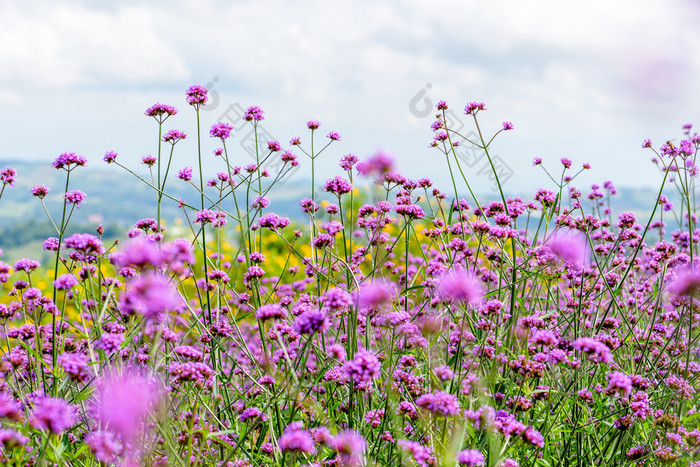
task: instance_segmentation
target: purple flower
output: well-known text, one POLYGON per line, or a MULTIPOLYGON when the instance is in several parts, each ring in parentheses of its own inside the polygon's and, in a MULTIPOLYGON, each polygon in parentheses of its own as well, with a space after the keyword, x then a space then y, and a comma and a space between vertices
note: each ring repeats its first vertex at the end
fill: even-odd
POLYGON ((307 128, 311 129, 312 131, 317 129, 320 127, 320 123, 316 120, 311 120, 307 122, 307 128))
POLYGON ((164 104, 157 103, 145 110, 145 115, 150 117, 154 117, 160 123, 164 122, 168 117, 177 114, 177 109, 172 106, 164 104))
POLYGON ((454 415, 458 413, 460 409, 459 402, 456 396, 453 395, 444 391, 438 391, 422 395, 416 399, 416 405, 428 411, 437 416, 446 417, 454 415))
POLYGON ((324 191, 330 192, 335 194, 339 196, 343 194, 349 193, 352 189, 352 185, 347 179, 337 176, 325 182, 324 191))
MULTIPOLYGON (((110 259, 118 268, 131 267, 142 269, 149 267, 156 269, 163 265, 164 261, 164 250, 160 248, 153 242, 144 238, 137 237, 129 241, 124 248, 120 251, 110 255, 110 259)), ((68 246, 68 239, 65 244, 68 246)))
POLYGON ((260 107, 256 106, 251 106, 246 111, 243 118, 247 121, 255 121, 255 122, 264 120, 264 112, 260 107))
POLYGON ((289 151, 285 151, 281 156, 281 160, 286 163, 290 163, 292 167, 294 167, 298 166, 298 162, 297 157, 296 155, 289 151))
POLYGON ((225 214, 222 210, 217 212, 207 209, 196 212, 194 223, 195 222, 204 225, 211 223, 213 227, 222 227, 226 225, 227 221, 225 218, 225 214))
POLYGON ((2 181, 3 185, 8 185, 13 186, 16 179, 17 172, 14 168, 8 166, 3 169, 0 173, 0 181, 2 181))
POLYGON ((111 354, 119 350, 124 340, 124 335, 120 333, 115 333, 105 332, 95 343, 95 347, 100 350, 102 350, 108 354, 111 354))
POLYGON ((94 411, 95 417, 102 428, 106 428, 120 435, 122 441, 126 444, 132 442, 143 427, 147 416, 154 411, 155 406, 160 397, 160 390, 156 381, 152 378, 141 374, 134 370, 128 370, 121 374, 111 374, 101 378, 97 384, 97 389, 93 397, 94 411))
POLYGON ((58 435, 75 424, 75 408, 62 399, 45 396, 39 396, 33 402, 33 413, 30 421, 30 425, 39 430, 46 430, 58 435))
POLYGON ((590 360, 599 363, 612 363, 612 357, 608 346, 590 337, 583 337, 575 340, 573 343, 573 348, 589 355, 590 360))
POLYGON ((167 277, 150 271, 149 272, 131 279, 127 283, 127 290, 120 295, 119 308, 123 316, 127 316, 135 314, 143 315, 146 319, 151 320, 159 321, 163 314, 178 309, 182 306, 182 300, 175 287, 167 277))
POLYGON ((11 430, 0 430, 0 442, 6 450, 11 450, 16 447, 23 446, 29 442, 29 438, 15 431, 11 430))
POLYGON ((59 357, 59 363, 72 381, 83 382, 88 377, 87 368, 87 358, 85 355, 77 353, 65 353, 59 357))
POLYGON ((347 171, 351 171, 353 167, 357 164, 359 159, 354 155, 352 154, 347 154, 342 157, 340 162, 339 164, 341 168, 347 171))
POLYGON ((461 451, 457 456, 457 460, 459 464, 470 467, 483 466, 485 462, 485 458, 481 452, 477 450, 470 449, 461 451))
POLYGON ((436 459, 431 448, 422 445, 416 441, 410 441, 401 439, 397 441, 398 446, 412 455, 417 465, 425 467, 436 465, 436 459))
POLYGON ((40 262, 32 259, 27 258, 23 258, 16 261, 13 268, 17 271, 23 271, 28 274, 40 267, 40 262))
POLYGON ((681 267, 676 273, 675 280, 672 281, 669 287, 669 292, 674 295, 679 296, 694 296, 700 289, 700 272, 689 267, 681 267))
POLYGON ((178 171, 177 178, 178 178, 185 181, 189 181, 191 180, 193 175, 192 171, 192 167, 184 167, 178 171))
POLYGON ((153 167, 156 163, 157 161, 157 157, 152 155, 146 155, 142 157, 142 163, 147 166, 149 167, 153 167))
POLYGON ((277 152, 281 150, 281 146, 279 142, 275 141, 269 141, 267 144, 268 150, 270 150, 272 152, 277 152))
POLYGON ((11 395, 4 392, 0 392, 0 418, 8 419, 15 421, 20 421, 22 417, 20 410, 20 406, 18 403, 11 395))
POLYGON ((332 446, 339 454, 341 466, 348 467, 358 467, 362 465, 363 460, 367 446, 366 440, 356 431, 350 429, 338 433, 332 440, 332 446))
POLYGON ((262 209, 267 208, 270 204, 270 202, 268 198, 264 196, 260 195, 255 198, 255 199, 251 205, 252 208, 258 209, 262 209))
POLYGON ((608 376, 608 393, 616 393, 625 396, 629 395, 632 391, 632 382, 630 378, 625 374, 621 372, 617 371, 612 371, 608 376))
POLYGON ((357 384, 367 384, 381 375, 381 364, 374 354, 364 349, 360 349, 355 354, 353 359, 345 362, 343 366, 344 373, 357 384))
POLYGON ((544 245, 563 261, 568 264, 577 268, 582 267, 586 258, 587 246, 587 241, 584 235, 575 231, 566 231, 558 230, 546 241, 544 245))
POLYGON ((391 172, 393 169, 393 160, 390 156, 383 152, 379 152, 367 160, 357 163, 357 169, 360 174, 367 176, 379 176, 391 172))
POLYGON ((117 153, 114 151, 110 151, 106 152, 104 157, 103 160, 108 163, 111 163, 115 161, 117 157, 117 153))
POLYGON ((394 283, 383 279, 378 279, 368 283, 364 283, 357 292, 357 298, 358 304, 362 307, 367 307, 376 306, 381 304, 390 302, 396 295, 396 287, 394 283))
POLYGON ((54 237, 48 237, 43 243, 43 249, 49 251, 57 251, 59 246, 59 243, 58 238, 54 237))
POLYGON ((618 226, 620 229, 624 229, 633 227, 636 221, 636 217, 634 213, 630 212, 622 212, 618 217, 618 226))
POLYGON ((504 131, 508 131, 513 129, 513 124, 510 122, 505 121, 505 122, 502 123, 503 129, 504 131))
POLYGON ((64 169, 69 172, 78 166, 85 166, 87 162, 86 158, 73 152, 67 152, 60 155, 56 158, 52 164, 53 167, 57 169, 64 169))
POLYGON ((477 112, 481 110, 486 110, 485 104, 482 101, 481 103, 475 102, 471 102, 465 107, 464 112, 465 110, 465 115, 476 115, 477 112))
POLYGON ((186 100, 190 105, 194 106, 196 110, 199 110, 200 106, 205 105, 208 99, 207 96, 208 91, 205 87, 198 85, 192 85, 186 92, 186 100))
POLYGON ((73 190, 64 194, 64 199, 69 203, 74 204, 78 209, 84 201, 86 197, 85 193, 79 190, 73 190))
POLYGON ((273 231, 286 227, 290 224, 290 220, 287 218, 279 216, 274 213, 270 213, 263 216, 261 216, 257 223, 258 226, 262 228, 266 228, 273 231))
POLYGON ((308 334, 312 335, 318 332, 325 332, 330 326, 327 315, 324 311, 313 308, 304 312, 297 316, 294 325, 296 331, 300 334, 308 334))
POLYGON ((183 382, 191 382, 200 389, 211 382, 211 378, 214 373, 213 369, 207 364, 200 362, 194 362, 191 361, 187 362, 170 364, 169 372, 176 384, 183 382))
POLYGON ((335 312, 345 308, 352 303, 352 295, 342 288, 335 287, 326 291, 321 298, 321 302, 332 312, 335 312))
POLYGON ((229 138, 231 131, 235 128, 230 124, 226 123, 218 122, 211 127, 210 132, 211 137, 216 137, 224 140, 229 138))
POLYGON ((256 319, 262 321, 266 321, 272 319, 282 319, 287 316, 287 310, 278 304, 276 303, 270 303, 262 306, 256 310, 255 315, 256 319))
POLYGON ((163 142, 167 142, 174 145, 181 140, 186 139, 187 135, 183 132, 179 130, 174 129, 168 131, 163 137, 163 142))
POLYGON ((99 430, 98 431, 87 434, 85 438, 85 442, 91 450, 97 460, 102 463, 107 464, 111 464, 116 463, 117 457, 122 451, 122 445, 116 437, 110 431, 99 430))
POLYGON ((302 209, 302 212, 310 214, 313 214, 319 210, 319 206, 310 198, 304 198, 300 201, 299 205, 300 205, 302 209))
POLYGON ((438 291, 442 297, 462 303, 476 304, 480 301, 484 293, 482 283, 473 275, 466 271, 455 271, 444 274, 441 278, 438 287, 438 291))
POLYGON ((173 349, 173 353, 188 360, 195 361, 203 361, 203 352, 197 348, 187 345, 181 345, 173 349))
POLYGON ((329 133, 328 133, 327 137, 333 141, 340 141, 341 139, 341 138, 338 132, 333 131, 329 133))
POLYGON ((32 195, 41 199, 43 199, 49 192, 50 191, 48 186, 41 184, 37 184, 39 185, 34 185, 31 191, 32 195))
POLYGON ((78 284, 78 280, 74 275, 69 273, 70 274, 65 274, 60 276, 55 280, 53 282, 54 287, 58 290, 69 290, 78 284))
POLYGON ((306 454, 315 454, 316 450, 313 438, 307 430, 300 429, 297 424, 293 423, 288 426, 278 440, 278 444, 281 450, 301 453, 306 454))
POLYGON ((542 448, 544 447, 544 438, 541 433, 537 431, 537 430, 530 426, 525 430, 522 434, 523 439, 528 443, 535 446, 542 448))

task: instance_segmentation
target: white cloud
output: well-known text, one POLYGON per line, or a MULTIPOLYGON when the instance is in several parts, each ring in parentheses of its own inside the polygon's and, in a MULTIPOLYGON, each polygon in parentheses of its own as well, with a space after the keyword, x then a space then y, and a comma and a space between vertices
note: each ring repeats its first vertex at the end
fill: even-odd
POLYGON ((77 5, 64 5, 47 2, 42 6, 30 10, 9 6, 0 19, 0 62, 3 66, 0 70, 0 82, 9 83, 16 86, 55 87, 75 85, 140 84, 156 81, 181 80, 190 75, 183 58, 153 29, 152 11, 147 6, 128 6, 117 10, 114 14, 93 10, 77 5))
MULTIPOLYGON (((614 168, 605 163, 610 154, 636 149, 639 138, 673 130, 696 117, 700 102, 693 94, 694 78, 700 71, 700 56, 689 52, 700 46, 700 38, 690 17, 691 13, 679 0, 662 3, 650 0, 590 1, 580 5, 555 0, 482 2, 409 0, 399 3, 368 1, 200 1, 177 0, 110 4, 76 0, 60 5, 44 0, 37 0, 32 8, 7 7, 0 20, 0 101, 23 108, 12 118, 28 120, 50 102, 81 102, 80 106, 60 108, 61 120, 51 122, 57 133, 86 124, 93 128, 94 146, 99 146, 97 124, 120 126, 140 118, 141 109, 160 99, 184 108, 182 95, 189 84, 206 84, 215 76, 222 107, 234 102, 262 105, 268 113, 267 128, 282 141, 298 134, 307 118, 319 118, 326 128, 340 131, 345 136, 339 150, 364 154, 384 145, 400 157, 400 166, 421 170, 430 136, 430 116, 420 119, 409 113, 408 101, 429 82, 432 86, 427 95, 433 104, 444 98, 458 114, 469 100, 484 100, 490 109, 484 116, 484 126, 498 127, 502 120, 513 120, 517 128, 499 143, 499 155, 514 149, 513 166, 525 171, 533 155, 555 154, 581 158, 600 168, 601 178, 614 176, 614 168), (93 91, 89 100, 70 99, 87 88, 93 91), (60 98, 46 100, 47 92, 60 98)), ((14 152, 20 152, 22 130, 5 141, 14 152)), ((143 152, 132 139, 123 143, 134 155, 143 152)), ((184 110, 170 124, 181 126, 188 121, 184 110)), ((445 172, 440 166, 432 163, 425 171, 445 172)), ((331 156, 319 164, 336 167, 331 156)), ((650 171, 638 179, 651 180, 655 175, 650 171)), ((521 178, 516 183, 532 184, 531 178, 521 178)), ((204 114, 210 120, 220 113, 215 111, 204 114)))

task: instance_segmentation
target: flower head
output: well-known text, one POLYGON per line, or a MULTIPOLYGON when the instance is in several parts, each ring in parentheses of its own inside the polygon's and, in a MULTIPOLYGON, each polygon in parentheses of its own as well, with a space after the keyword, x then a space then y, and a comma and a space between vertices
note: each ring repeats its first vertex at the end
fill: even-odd
POLYGON ((457 460, 460 465, 470 467, 483 466, 485 462, 485 458, 483 454, 478 450, 468 449, 460 452, 457 456, 457 460))
POLYGON ((106 152, 104 157, 103 160, 108 163, 111 163, 115 161, 117 157, 117 153, 114 151, 110 151, 106 152))
POLYGON ((422 395, 416 399, 416 405, 428 411, 437 416, 447 417, 457 414, 460 409, 458 398, 451 394, 444 391, 435 391, 435 392, 422 395))
POLYGON ((164 122, 168 117, 177 114, 178 110, 174 107, 166 104, 157 103, 145 110, 145 115, 156 119, 160 123, 164 122))
POLYGON ((316 451, 315 444, 312 436, 307 430, 303 430, 296 424, 292 422, 284 431, 278 440, 278 445, 282 451, 286 451, 297 452, 305 454, 314 454, 316 451))
POLYGON ((587 250, 587 240, 583 235, 575 231, 564 231, 558 230, 546 241, 544 245, 561 260, 570 265, 579 268, 583 265, 586 258, 587 250))
POLYGON ((208 99, 207 95, 208 91, 205 87, 198 85, 192 85, 186 92, 186 99, 188 103, 193 106, 198 110, 199 108, 207 103, 208 99))
POLYGON ((81 204, 85 201, 87 195, 83 192, 79 190, 73 190, 64 194, 64 199, 69 203, 74 205, 79 208, 81 204))
POLYGON ((182 140, 186 139, 187 135, 183 132, 179 130, 174 129, 168 131, 163 137, 163 142, 167 142, 173 145, 182 140))
POLYGON ((150 271, 146 273, 135 277, 127 281, 127 290, 120 295, 119 308, 123 316, 127 316, 135 314, 143 315, 147 319, 159 321, 163 314, 178 309, 182 306, 182 301, 175 287, 167 277, 150 271))
POLYGON ((339 454, 341 465, 345 467, 359 467, 362 463, 367 447, 366 441, 357 431, 349 429, 338 433, 332 440, 332 446, 339 454))
POLYGON ((474 275, 464 271, 455 271, 444 274, 441 278, 438 286, 438 290, 441 296, 447 299, 456 301, 457 302, 475 304, 479 302, 484 293, 482 284, 474 275))
POLYGON ((12 186, 16 180, 16 176, 17 174, 15 169, 11 167, 5 167, 0 173, 0 180, 3 185, 8 185, 12 186))
POLYGON ((256 106, 252 106, 248 108, 243 117, 247 121, 255 121, 255 122, 264 120, 264 112, 260 107, 256 106))
POLYGON ((30 421, 30 425, 36 429, 50 431, 51 433, 58 434, 75 425, 75 408, 62 399, 45 396, 38 396, 33 403, 33 412, 30 421))
POLYGON ((224 140, 229 138, 231 131, 235 128, 230 124, 221 122, 217 122, 219 123, 214 124, 210 130, 211 137, 216 137, 224 140))
POLYGON ((78 166, 85 166, 87 162, 86 158, 73 152, 67 152, 60 155, 56 158, 52 164, 53 167, 57 169, 63 169, 67 171, 71 171, 78 166))

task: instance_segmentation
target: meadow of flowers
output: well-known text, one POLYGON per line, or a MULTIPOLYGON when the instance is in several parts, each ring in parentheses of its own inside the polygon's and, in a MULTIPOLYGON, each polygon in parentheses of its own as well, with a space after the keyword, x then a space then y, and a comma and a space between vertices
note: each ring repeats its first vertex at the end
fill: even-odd
MULTIPOLYGON (((487 157, 494 138, 514 126, 504 121, 493 134, 485 134, 484 103, 469 103, 463 110, 479 137, 473 141, 450 129, 445 101, 437 104, 432 147, 453 181, 444 193, 427 179, 410 180, 394 171, 392 159, 381 153, 362 160, 349 153, 339 158, 339 175, 317 184, 314 167, 317 156, 329 157, 340 134, 321 132, 319 121, 308 121, 305 136, 292 138, 286 151, 278 141, 256 141, 257 162, 239 167, 239 155, 227 151, 232 125, 216 122, 204 138, 199 110, 207 104, 207 89, 195 85, 186 92, 187 116, 170 105, 155 104, 144 112, 157 133, 157 156, 144 156, 147 177, 121 163, 116 151, 106 152, 103 161, 153 189, 153 208, 126 233, 127 241, 107 242, 99 225, 93 232, 64 235, 73 213, 87 198, 79 188, 84 156, 67 151, 56 158, 52 167, 65 173, 65 187, 34 186, 27 197, 62 196, 63 211, 47 213, 57 232, 43 244, 56 260, 46 265, 29 258, 0 264, 1 375, 0 384, 0 459, 3 465, 288 466, 515 466, 665 465, 700 466, 698 302, 700 275, 695 271, 700 237, 695 210, 696 159, 700 138, 685 125, 683 139, 656 147, 644 141, 659 171, 659 192, 650 217, 642 219, 630 211, 611 216, 616 189, 610 181, 585 193, 573 185, 579 171, 568 158, 550 176, 552 184, 525 200, 500 193, 501 201, 480 203, 454 149, 460 145, 476 145, 487 157), (267 195, 300 162, 310 176, 309 197, 298 201, 303 223, 276 215, 267 195), (174 239, 160 213, 163 203, 178 203, 191 234, 174 239), (170 166, 179 141, 197 140, 196 168, 170 166), (197 119, 197 135, 187 135, 169 125, 179 118, 197 119), (187 182, 198 189, 198 199, 180 200, 172 187, 187 182), (201 163, 214 157, 221 171, 205 181, 201 163)), ((0 193, 16 188, 16 171, 9 166, 0 172, 0 193)), ((256 134, 264 110, 250 106, 244 118, 256 134)))

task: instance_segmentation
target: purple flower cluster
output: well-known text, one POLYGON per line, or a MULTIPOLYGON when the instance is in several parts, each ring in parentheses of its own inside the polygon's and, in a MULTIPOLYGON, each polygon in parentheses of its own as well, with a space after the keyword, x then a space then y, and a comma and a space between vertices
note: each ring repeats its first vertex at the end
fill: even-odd
POLYGON ((55 434, 59 434, 72 427, 75 423, 75 408, 62 399, 45 396, 39 396, 33 400, 33 408, 32 415, 29 422, 31 426, 39 430, 45 430, 55 434))
POLYGON ((85 201, 86 197, 85 193, 79 190, 72 190, 64 194, 64 199, 69 203, 74 205, 79 208, 81 204, 85 201))
POLYGON ((381 365, 375 354, 363 349, 359 349, 355 354, 352 360, 346 361, 343 366, 343 370, 347 377, 352 380, 357 384, 369 384, 381 375, 381 365))
POLYGON ((192 85, 186 92, 186 99, 187 103, 198 109, 207 103, 208 99, 207 95, 208 91, 205 87, 198 85, 192 85))
POLYGON ((445 417, 453 416, 459 413, 460 408, 458 398, 451 394, 444 391, 435 391, 435 392, 422 395, 416 399, 416 405, 431 413, 436 416, 445 417))
POLYGON ((86 158, 73 152, 67 152, 58 156, 53 162, 52 166, 57 169, 63 169, 67 171, 70 171, 79 166, 85 166, 87 162, 86 158))
POLYGON ((13 168, 8 166, 3 169, 0 173, 0 180, 4 186, 5 185, 13 186, 16 180, 17 174, 16 170, 13 168))

